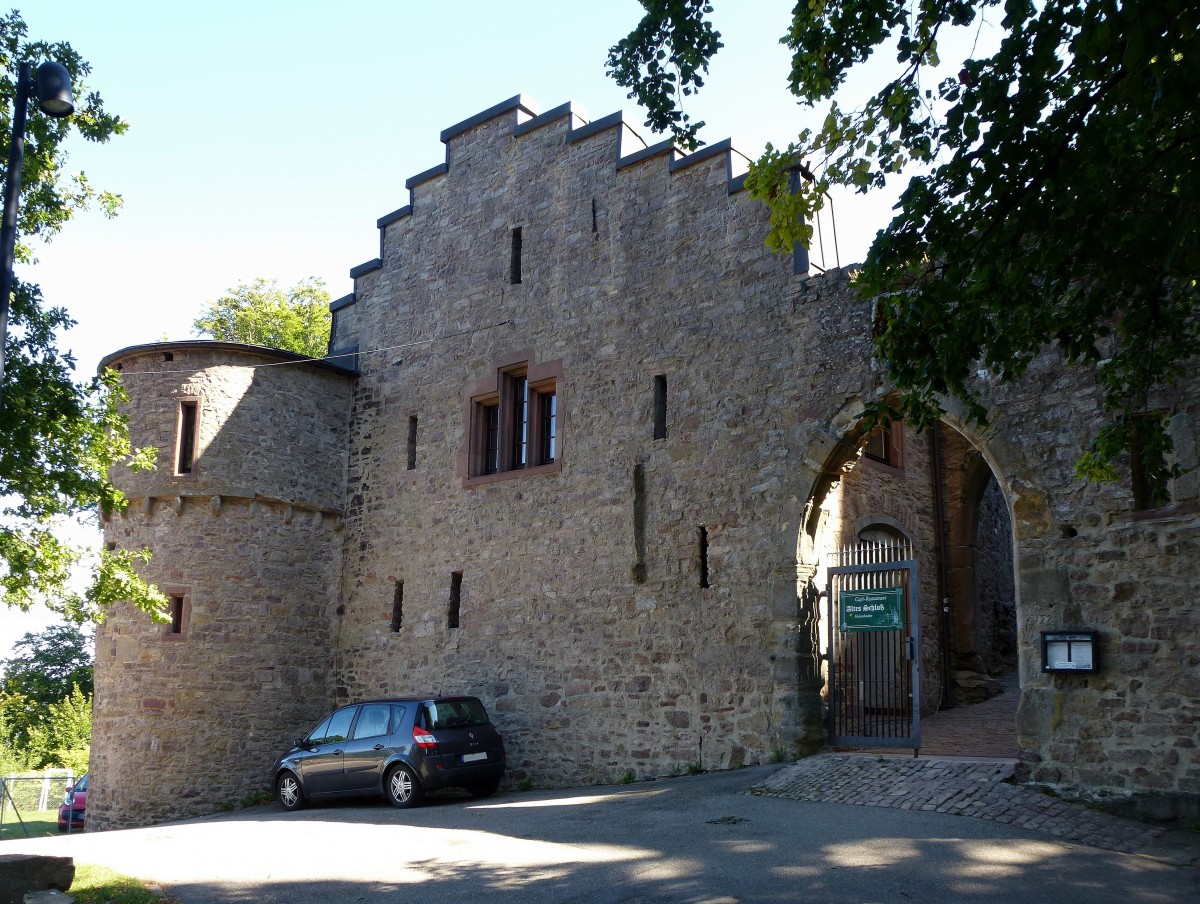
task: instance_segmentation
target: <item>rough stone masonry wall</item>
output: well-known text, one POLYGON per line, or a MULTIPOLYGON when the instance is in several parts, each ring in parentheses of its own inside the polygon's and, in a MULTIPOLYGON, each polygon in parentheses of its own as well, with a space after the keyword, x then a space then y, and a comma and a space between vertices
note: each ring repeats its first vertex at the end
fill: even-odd
POLYGON ((719 156, 671 175, 665 154, 617 170, 618 127, 569 143, 565 118, 515 138, 511 116, 488 121, 450 140, 448 173, 416 187, 412 214, 387 226, 382 267, 357 278, 355 303, 361 364, 351 425, 350 486, 356 497, 347 508, 345 610, 340 625, 340 684, 345 698, 428 689, 481 695, 509 742, 513 776, 542 786, 731 766, 794 751, 803 720, 796 710, 797 620, 795 541, 803 499, 818 467, 805 454, 839 405, 862 392, 866 376, 833 363, 836 356, 862 360, 867 306, 857 303, 811 309, 790 261, 767 253, 762 244, 763 211, 743 194, 728 195, 726 161, 719 156), (559 395, 561 470, 464 488, 456 466, 465 445, 463 392, 495 373, 496 361, 526 349, 535 362, 562 361, 559 395), (666 377, 667 437, 653 438, 654 385, 657 375, 666 377), (451 572, 462 571, 461 627, 446 627, 451 572), (523 282, 510 283, 511 227, 523 230, 523 282), (402 461, 410 416, 418 417, 417 464, 408 471, 402 461), (397 582, 403 582, 403 627, 389 630, 397 582), (701 587, 699 533, 707 531, 709 587, 701 587), (374 356, 369 349, 399 346, 405 351, 374 356), (645 491, 635 506, 635 472, 645 491))
POLYGON ((1074 474, 1074 461, 1100 421, 1099 392, 1088 375, 1066 367, 1052 351, 1039 357, 1019 386, 984 386, 994 420, 978 439, 1009 502, 1015 536, 1018 634, 1022 696, 1017 724, 1027 778, 1097 794, 1184 797, 1200 795, 1200 763, 1196 754, 1200 728, 1200 609, 1193 602, 1200 548, 1196 428, 1200 399, 1195 381, 1183 383, 1157 403, 1169 412, 1180 465, 1191 473, 1174 483, 1174 503, 1159 510, 1136 512, 1127 479, 1100 485, 1082 482, 1074 474), (1040 631, 1092 628, 1100 632, 1100 670, 1093 675, 1041 673, 1040 631))
POLYGON ((329 631, 340 563, 340 506, 344 472, 344 425, 348 401, 348 377, 309 365, 254 369, 252 365, 278 362, 282 356, 178 342, 165 362, 159 346, 116 356, 133 399, 129 409, 133 441, 160 447, 159 469, 147 475, 115 475, 132 498, 128 510, 106 522, 106 541, 123 548, 149 548, 154 555, 144 573, 167 593, 184 597, 188 611, 182 635, 126 607, 115 610, 97 632, 96 681, 88 828, 121 827, 204 813, 263 790, 267 766, 302 724, 316 722, 330 706, 331 642, 329 631), (201 440, 192 477, 173 477, 177 398, 199 398, 201 440))
MULTIPOLYGON (((762 250, 763 210, 741 194, 726 195, 726 167, 720 156, 669 174, 665 154, 619 166, 618 125, 573 142, 569 117, 513 134, 527 114, 512 110, 450 132, 446 168, 416 184, 411 207, 385 224, 382 261, 358 271, 351 338, 364 353, 351 427, 351 467, 338 675, 343 698, 428 688, 481 694, 508 736, 515 775, 549 785, 669 772, 695 762, 726 767, 804 744, 809 714, 796 683, 802 664, 795 630, 796 539, 805 504, 861 401, 886 389, 869 365, 869 307, 853 299, 841 274, 805 280, 762 250), (560 361, 561 471, 464 488, 455 466, 466 445, 462 393, 523 349, 533 362, 560 361), (667 378, 668 436, 651 437, 654 376, 667 378), (462 624, 451 630, 445 620, 452 572, 462 572, 462 624), (419 422, 417 467, 409 472, 399 463, 410 416, 419 422), (511 228, 523 229, 523 281, 509 281, 511 228), (710 587, 700 588, 698 528, 707 529, 710 587), (403 626, 388 629, 397 583, 403 583, 403 626), (369 349, 399 346, 405 351, 372 356, 369 349)), ((1080 484, 1072 464, 1098 417, 1096 392, 1087 374, 1064 367, 1048 352, 1019 387, 982 387, 995 417, 985 432, 949 418, 987 458, 1014 513, 1024 695, 1020 736, 1034 778, 1126 790, 1195 787, 1197 616, 1190 606, 1197 518, 1194 486, 1182 487, 1174 512, 1138 521, 1122 489, 1080 484), (1095 626, 1102 630, 1107 669, 1096 676, 1046 676, 1038 670, 1039 629, 1095 626)), ((1189 385, 1173 406, 1194 412, 1195 390, 1189 385)), ((1190 420, 1180 448, 1196 448, 1190 420)))
MULTIPOLYGON (((195 812, 245 785, 205 791, 192 778, 217 774, 210 751, 184 749, 198 737, 246 778, 273 745, 310 726, 329 667, 336 700, 420 690, 478 693, 508 739, 513 775, 544 786, 720 767, 808 749, 821 739, 810 649, 798 636, 797 582, 816 567, 799 536, 811 498, 842 462, 863 401, 888 390, 869 360, 870 305, 854 298, 844 271, 807 279, 762 249, 765 212, 742 193, 728 194, 727 160, 719 153, 672 172, 665 150, 634 160, 630 130, 615 122, 589 131, 572 114, 537 120, 513 107, 448 132, 447 165, 416 180, 411 206, 385 218, 381 260, 357 269, 354 299, 338 312, 338 344, 359 347, 362 375, 350 393, 342 378, 316 368, 238 375, 246 360, 213 360, 190 377, 132 382, 135 440, 170 447, 177 393, 209 379, 240 430, 205 433, 194 499, 170 476, 127 477, 136 507, 108 527, 113 541, 154 547, 156 575, 191 586, 196 627, 185 644, 166 648, 149 624, 122 615, 101 632, 97 668, 96 803, 102 824, 195 812), (457 466, 467 447, 464 394, 517 356, 559 364, 559 468, 465 488, 457 466), (268 664, 311 666, 312 694, 297 694, 268 664), (653 438, 655 376, 667 379, 667 437, 653 438), (447 627, 451 573, 461 572, 461 627, 447 627), (512 227, 523 228, 522 281, 510 282, 512 227), (219 720, 228 713, 258 729, 253 751, 242 750, 243 724, 219 720), (700 586, 704 527, 710 587, 700 586), (415 467, 408 469, 409 434, 415 416, 415 467), (284 634, 269 629, 294 615, 301 623, 284 634), (331 514, 345 505, 344 530, 331 514)), ((1175 483, 1175 505, 1137 514, 1124 486, 1081 484, 1072 465, 1100 416, 1090 375, 1064 366, 1049 352, 1016 387, 981 386, 992 418, 986 431, 965 424, 953 405, 946 418, 988 460, 1012 516, 1022 685, 1019 731, 1026 773, 1036 780, 1112 792, 1194 794, 1200 789, 1196 750, 1200 705, 1200 610, 1193 603, 1200 532, 1197 471, 1175 483), (1101 631, 1102 670, 1094 676, 1040 673, 1039 631, 1091 627, 1101 631)), ((1181 466, 1196 469, 1198 398, 1194 381, 1165 399, 1181 466)))

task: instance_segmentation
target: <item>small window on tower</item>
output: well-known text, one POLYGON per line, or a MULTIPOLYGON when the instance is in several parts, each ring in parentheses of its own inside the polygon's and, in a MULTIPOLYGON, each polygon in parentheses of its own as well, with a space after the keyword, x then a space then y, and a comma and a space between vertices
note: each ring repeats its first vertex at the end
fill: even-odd
POLYGON ((661 374, 654 377, 654 418, 653 439, 662 439, 667 437, 667 378, 665 374, 661 374))
POLYGON ((177 421, 177 434, 175 472, 176 476, 192 474, 195 464, 198 424, 198 400, 180 400, 177 421))
POLYGON ((164 587, 163 591, 167 596, 168 601, 165 613, 167 620, 163 627, 163 636, 168 639, 181 640, 186 637, 190 620, 191 605, 190 590, 182 587, 164 587))

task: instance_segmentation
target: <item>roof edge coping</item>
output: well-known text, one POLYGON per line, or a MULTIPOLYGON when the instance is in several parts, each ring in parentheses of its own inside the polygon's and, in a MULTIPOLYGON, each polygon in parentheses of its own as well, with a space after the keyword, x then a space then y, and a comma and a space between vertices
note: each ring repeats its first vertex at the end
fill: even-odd
POLYGON ((193 339, 150 343, 125 347, 102 358, 96 370, 101 372, 122 359, 142 355, 191 349, 207 351, 232 351, 272 359, 277 363, 292 363, 308 365, 347 376, 357 376, 359 372, 322 358, 314 358, 285 350, 251 344, 219 340, 193 339))
POLYGON ((375 258, 350 269, 350 277, 354 279, 373 271, 382 268, 382 258, 375 258))
MULTIPOLYGON (((447 174, 449 170, 449 166, 448 162, 443 162, 420 173, 407 179, 405 183, 406 189, 411 190, 415 187, 436 177, 447 174)), ((406 206, 411 210, 412 204, 406 206)))
POLYGON ((377 221, 377 227, 381 229, 392 223, 411 215, 413 207, 409 204, 381 217, 377 221))
POLYGON ((446 143, 464 132, 489 120, 513 111, 521 111, 533 117, 538 115, 535 105, 522 94, 518 94, 478 113, 440 132, 440 141, 446 143))

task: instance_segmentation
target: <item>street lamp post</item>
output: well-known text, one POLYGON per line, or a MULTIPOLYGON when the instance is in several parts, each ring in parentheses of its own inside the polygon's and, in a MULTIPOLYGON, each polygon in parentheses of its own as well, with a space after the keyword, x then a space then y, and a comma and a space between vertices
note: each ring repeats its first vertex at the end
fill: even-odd
POLYGON ((48 116, 62 119, 75 111, 69 72, 60 63, 47 61, 39 65, 35 76, 31 62, 22 62, 19 67, 3 205, 2 227, 0 225, 0 393, 2 393, 8 320, 13 279, 13 266, 27 114, 31 95, 37 98, 39 109, 48 116))

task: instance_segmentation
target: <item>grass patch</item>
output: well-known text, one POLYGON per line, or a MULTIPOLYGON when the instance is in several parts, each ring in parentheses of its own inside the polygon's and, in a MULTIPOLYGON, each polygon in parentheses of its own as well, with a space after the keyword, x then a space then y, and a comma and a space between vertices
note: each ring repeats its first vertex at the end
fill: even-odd
POLYGON ((44 811, 21 812, 21 820, 19 821, 10 806, 4 810, 3 823, 0 827, 0 841, 29 837, 30 838, 53 836, 58 834, 57 813, 57 808, 44 811))
POLYGON ((83 864, 76 867, 75 879, 69 892, 77 904, 171 904, 171 900, 160 892, 146 887, 140 880, 115 872, 105 867, 83 864))

